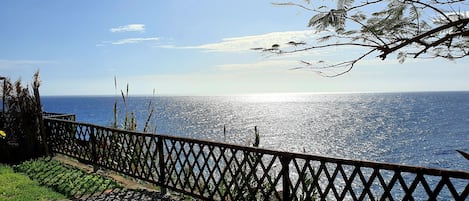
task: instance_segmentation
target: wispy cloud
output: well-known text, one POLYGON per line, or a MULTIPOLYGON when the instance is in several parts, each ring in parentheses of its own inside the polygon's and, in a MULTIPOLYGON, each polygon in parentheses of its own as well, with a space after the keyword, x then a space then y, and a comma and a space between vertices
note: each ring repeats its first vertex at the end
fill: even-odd
POLYGON ((104 46, 109 44, 114 45, 134 44, 138 43, 155 41, 159 41, 161 39, 158 37, 141 37, 139 38, 127 38, 114 41, 104 41, 96 45, 97 46, 104 46))
POLYGON ((1 60, 0 58, 0 69, 11 69, 21 67, 39 67, 39 65, 44 64, 48 64, 57 63, 56 61, 38 60, 1 60))
POLYGON ((201 49, 212 52, 235 52, 252 51, 251 48, 266 48, 270 47, 274 44, 283 45, 287 45, 288 42, 292 41, 299 42, 303 42, 310 41, 315 38, 314 32, 310 30, 306 30, 302 31, 295 31, 275 32, 257 35, 237 37, 227 38, 222 39, 220 42, 204 44, 195 46, 160 46, 166 48, 196 49, 201 49))
POLYGON ((123 39, 116 41, 111 42, 111 44, 117 45, 128 44, 138 43, 142 42, 151 41, 156 41, 161 40, 157 37, 148 37, 144 38, 129 38, 123 39))
POLYGON ((258 70, 267 71, 278 70, 285 71, 290 68, 296 67, 299 65, 299 61, 295 60, 264 60, 253 63, 233 64, 226 64, 218 65, 215 69, 222 71, 249 71, 258 70))
POLYGON ((111 27, 110 32, 116 33, 117 32, 144 32, 145 30, 145 25, 143 24, 127 24, 129 25, 118 26, 120 27, 112 28, 111 27))

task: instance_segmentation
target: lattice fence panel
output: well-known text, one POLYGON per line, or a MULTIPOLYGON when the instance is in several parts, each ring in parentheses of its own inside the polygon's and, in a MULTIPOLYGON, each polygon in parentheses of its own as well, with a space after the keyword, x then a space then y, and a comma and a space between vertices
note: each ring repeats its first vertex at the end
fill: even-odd
POLYGON ((220 146, 209 143, 204 143, 171 139, 164 140, 165 153, 167 153, 167 158, 165 159, 167 178, 166 185, 189 192, 194 195, 199 195, 206 198, 221 200, 240 200, 249 199, 253 200, 274 198, 281 199, 281 194, 277 191, 277 187, 281 184, 281 177, 278 165, 280 161, 278 156, 261 153, 257 153, 246 150, 240 150, 233 148, 220 146))
POLYGON ((469 172, 453 171, 362 161, 350 160, 284 152, 176 137, 138 133, 69 121, 46 118, 45 124, 52 150, 100 166, 114 170, 199 198, 213 200, 467 200, 469 196, 469 172))
POLYGON ((352 162, 346 161, 342 163, 336 159, 329 160, 325 158, 318 160, 307 159, 307 158, 294 158, 290 163, 291 194, 293 200, 386 200, 464 200, 468 197, 469 189, 469 183, 467 179, 457 178, 451 178, 447 176, 425 174, 420 168, 407 167, 408 171, 399 171, 400 167, 388 164, 384 165, 365 162, 366 166, 358 161, 352 162))
POLYGON ((49 137, 52 146, 51 147, 53 151, 60 153, 83 160, 91 162, 92 160, 91 149, 92 151, 92 145, 90 142, 90 137, 91 133, 94 129, 77 123, 67 122, 46 121, 48 133, 52 133, 49 137))
POLYGON ((98 128, 96 134, 96 145, 97 163, 101 166, 134 176, 138 178, 156 183, 158 180, 158 173, 157 168, 159 167, 158 159, 157 144, 158 138, 153 135, 148 135, 129 133, 124 131, 114 130, 107 130, 102 128, 98 128))

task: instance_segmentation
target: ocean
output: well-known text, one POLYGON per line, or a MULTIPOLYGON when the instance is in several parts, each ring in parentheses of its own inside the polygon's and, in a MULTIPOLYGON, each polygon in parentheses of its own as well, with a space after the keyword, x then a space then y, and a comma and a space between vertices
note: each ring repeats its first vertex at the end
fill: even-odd
MULTIPOLYGON (((279 150, 343 158, 422 166, 436 168, 455 169, 469 171, 469 162, 455 151, 459 149, 469 152, 469 92, 420 92, 418 93, 375 93, 353 94, 268 94, 237 96, 181 96, 129 97, 127 101, 127 112, 135 112, 138 126, 142 127, 148 114, 148 106, 151 101, 155 110, 152 125, 156 126, 157 133, 251 146, 254 140, 254 126, 258 128, 260 135, 260 147, 279 150), (225 126, 226 134, 222 133, 225 126)), ((51 112, 76 114, 77 121, 107 126, 112 125, 113 119, 113 106, 116 99, 119 103, 119 117, 124 117, 125 107, 120 96, 43 96, 42 103, 45 111, 51 112)))

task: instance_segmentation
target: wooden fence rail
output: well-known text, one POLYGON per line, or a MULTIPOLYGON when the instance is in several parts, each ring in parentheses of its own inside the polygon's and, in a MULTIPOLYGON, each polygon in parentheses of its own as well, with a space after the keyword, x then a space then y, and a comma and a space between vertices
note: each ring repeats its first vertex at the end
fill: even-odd
POLYGON ((134 132, 60 119, 45 117, 45 124, 51 147, 54 152, 63 154, 152 183, 165 188, 207 200, 467 200, 469 192, 469 172, 434 169, 374 162, 343 159, 277 151, 273 150, 178 137, 134 132))

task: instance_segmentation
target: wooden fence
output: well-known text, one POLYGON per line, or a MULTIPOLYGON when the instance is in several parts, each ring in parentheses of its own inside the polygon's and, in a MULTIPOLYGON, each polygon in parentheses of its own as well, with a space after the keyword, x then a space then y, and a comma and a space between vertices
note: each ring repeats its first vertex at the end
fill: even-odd
POLYGON ((343 159, 277 151, 273 150, 171 136, 141 133, 109 128, 90 124, 45 117, 46 132, 49 136, 52 150, 57 153, 64 154, 101 167, 109 169, 182 193, 207 200, 467 200, 469 192, 469 172, 434 169, 374 162, 343 159))

